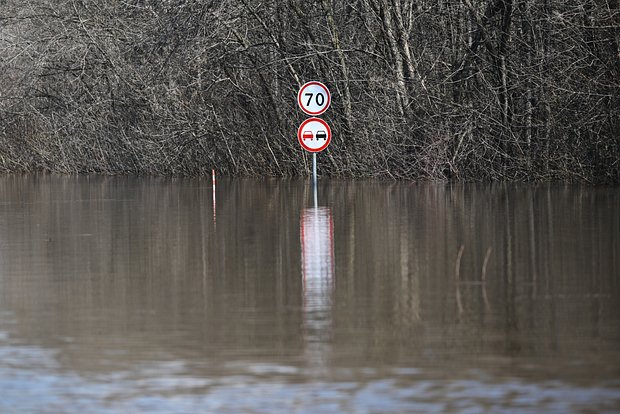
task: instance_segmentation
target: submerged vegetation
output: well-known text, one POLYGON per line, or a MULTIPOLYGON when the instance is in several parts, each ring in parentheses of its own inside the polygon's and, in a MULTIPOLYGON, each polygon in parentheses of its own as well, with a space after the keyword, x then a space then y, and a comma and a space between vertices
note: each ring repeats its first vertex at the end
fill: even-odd
POLYGON ((573 179, 620 182, 620 8, 618 0, 418 0, 325 0, 310 2, 298 0, 157 0, 0 0, 0 171, 44 171, 89 173, 200 175, 214 168, 231 175, 293 175, 305 173, 310 166, 296 139, 297 126, 305 117, 296 105, 296 92, 303 81, 321 80, 332 89, 333 104, 324 117, 335 135, 329 148, 321 155, 320 170, 324 175, 414 177, 437 179, 573 179))

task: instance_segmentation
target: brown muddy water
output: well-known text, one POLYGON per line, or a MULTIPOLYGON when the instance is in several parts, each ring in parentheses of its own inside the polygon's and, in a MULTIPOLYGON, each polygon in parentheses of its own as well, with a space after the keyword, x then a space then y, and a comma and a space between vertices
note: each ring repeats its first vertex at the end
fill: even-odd
POLYGON ((546 412, 559 413, 619 412, 620 408, 620 188, 576 185, 436 184, 321 180, 316 210, 308 180, 219 180, 214 199, 210 180, 180 179, 38 176, 1 176, 0 181, 0 413, 482 413, 546 412))

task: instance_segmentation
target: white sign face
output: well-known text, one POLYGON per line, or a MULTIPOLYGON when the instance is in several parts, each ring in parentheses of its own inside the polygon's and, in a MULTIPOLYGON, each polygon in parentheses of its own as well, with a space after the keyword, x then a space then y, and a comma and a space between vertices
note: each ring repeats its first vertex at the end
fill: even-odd
POLYGON ((316 81, 312 81, 304 84, 299 90, 297 99, 300 107, 306 114, 314 116, 319 115, 326 111, 330 105, 331 101, 331 96, 329 91, 323 83, 316 81))
POLYGON ((319 118, 309 118, 303 122, 298 129, 297 135, 300 145, 309 152, 319 152, 327 148, 331 140, 331 130, 328 124, 323 120, 319 118))

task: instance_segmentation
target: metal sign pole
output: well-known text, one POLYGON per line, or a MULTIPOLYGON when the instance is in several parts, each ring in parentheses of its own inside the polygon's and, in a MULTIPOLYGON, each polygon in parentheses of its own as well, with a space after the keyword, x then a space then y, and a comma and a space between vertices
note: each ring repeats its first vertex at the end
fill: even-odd
POLYGON ((313 185, 314 199, 314 203, 315 209, 318 205, 317 186, 317 154, 313 152, 313 185))
POLYGON ((317 157, 316 153, 313 153, 313 185, 316 186, 317 182, 317 157))

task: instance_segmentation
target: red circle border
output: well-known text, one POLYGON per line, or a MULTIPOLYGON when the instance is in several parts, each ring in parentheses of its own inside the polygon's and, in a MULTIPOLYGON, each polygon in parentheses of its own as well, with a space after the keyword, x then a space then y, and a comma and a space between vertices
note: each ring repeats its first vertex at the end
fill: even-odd
POLYGON ((327 148, 331 141, 332 132, 330 127, 325 121, 320 118, 313 117, 305 120, 298 128, 297 134, 298 140, 301 146, 307 151, 313 153, 317 153, 322 151, 327 148), (326 127, 327 133, 327 139, 323 146, 319 148, 315 149, 309 148, 311 147, 306 146, 302 139, 302 131, 304 126, 311 121, 319 121, 322 125, 326 127))
POLYGON ((326 85, 320 82, 316 81, 311 81, 304 84, 300 89, 298 93, 297 100, 299 106, 302 111, 307 114, 313 116, 319 115, 323 113, 330 107, 331 101, 331 94, 329 90, 326 85), (321 111, 315 112, 307 111, 302 104, 301 97, 305 88, 312 85, 318 85, 326 91, 327 95, 327 105, 321 111))

